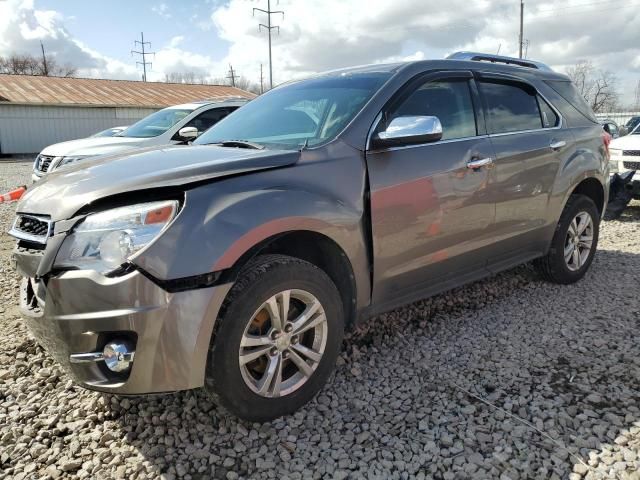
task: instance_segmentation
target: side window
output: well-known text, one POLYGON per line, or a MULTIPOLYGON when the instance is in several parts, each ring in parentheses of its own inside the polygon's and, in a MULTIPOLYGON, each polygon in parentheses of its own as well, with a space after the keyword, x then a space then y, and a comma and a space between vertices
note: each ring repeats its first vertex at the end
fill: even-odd
POLYGON ((538 96, 538 102, 540 107, 542 118, 542 123, 544 128, 552 128, 558 126, 559 122, 559 117, 551 107, 545 100, 538 96))
POLYGON ((443 133, 442 140, 449 140, 477 136, 475 117, 470 88, 467 80, 444 80, 428 82, 419 87, 394 111, 387 117, 387 122, 401 116, 437 116, 442 124, 443 133))
POLYGON ((510 83, 504 83, 481 81, 480 86, 481 92, 485 100, 487 109, 489 134, 504 133, 538 129, 542 128, 542 116, 538 105, 537 96, 534 90, 528 87, 510 83))
POLYGON ((184 127, 196 127, 199 133, 202 133, 212 126, 217 123, 233 111, 233 109, 225 108, 213 108, 202 113, 189 121, 184 127))

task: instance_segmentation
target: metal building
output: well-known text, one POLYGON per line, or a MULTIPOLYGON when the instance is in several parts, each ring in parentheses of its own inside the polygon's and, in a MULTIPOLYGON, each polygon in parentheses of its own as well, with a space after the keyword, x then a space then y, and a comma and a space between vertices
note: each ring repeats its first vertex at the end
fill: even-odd
POLYGON ((253 98, 253 94, 231 86, 180 84, 114 80, 69 78, 0 74, 0 154, 19 154, 40 152, 46 146, 63 141, 87 137, 101 130, 116 126, 129 125, 155 111, 168 106, 206 99, 234 97, 253 98))

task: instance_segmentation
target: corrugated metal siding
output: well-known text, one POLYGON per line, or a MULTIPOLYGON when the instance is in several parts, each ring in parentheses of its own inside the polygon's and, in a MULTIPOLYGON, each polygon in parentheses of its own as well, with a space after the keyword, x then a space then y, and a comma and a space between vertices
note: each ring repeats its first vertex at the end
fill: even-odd
POLYGON ((37 153, 47 146, 59 142, 87 137, 97 132, 114 126, 129 125, 157 110, 148 108, 96 107, 56 107, 17 105, 0 105, 0 154, 37 153))

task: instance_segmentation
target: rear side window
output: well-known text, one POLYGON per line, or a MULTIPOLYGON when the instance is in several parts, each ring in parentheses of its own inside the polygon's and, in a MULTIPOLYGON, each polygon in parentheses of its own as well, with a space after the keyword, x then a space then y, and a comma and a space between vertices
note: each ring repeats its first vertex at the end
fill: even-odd
POLYGON ((546 83, 569 103, 579 112, 588 119, 597 124, 597 119, 592 110, 583 97, 571 82, 567 81, 546 81, 546 83))
POLYGON ((539 129, 543 127, 541 114, 538 104, 536 92, 531 88, 510 83, 504 83, 481 81, 480 88, 485 101, 488 115, 489 133, 496 134, 539 129))
POLYGON ((542 123, 544 128, 551 128, 555 127, 559 125, 559 118, 555 111, 551 107, 545 100, 538 96, 538 101, 542 117, 542 123))
POLYGON ((467 80, 443 80, 441 81, 431 81, 423 84, 419 87, 388 117, 388 121, 401 116, 436 116, 440 120, 443 130, 442 140, 458 139, 476 136, 477 132, 474 111, 469 84, 467 80))
POLYGON ((236 108, 213 108, 202 113, 188 122, 184 127, 196 127, 199 133, 202 133, 224 118, 236 108))

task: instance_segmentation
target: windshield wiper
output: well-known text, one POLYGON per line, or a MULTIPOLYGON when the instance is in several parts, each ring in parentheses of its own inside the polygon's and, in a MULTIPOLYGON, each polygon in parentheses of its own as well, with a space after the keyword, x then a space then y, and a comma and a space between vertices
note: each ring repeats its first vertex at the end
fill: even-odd
POLYGON ((253 149, 257 149, 261 150, 265 148, 263 145, 245 140, 224 140, 226 141, 216 142, 213 144, 225 147, 242 148, 253 149))

